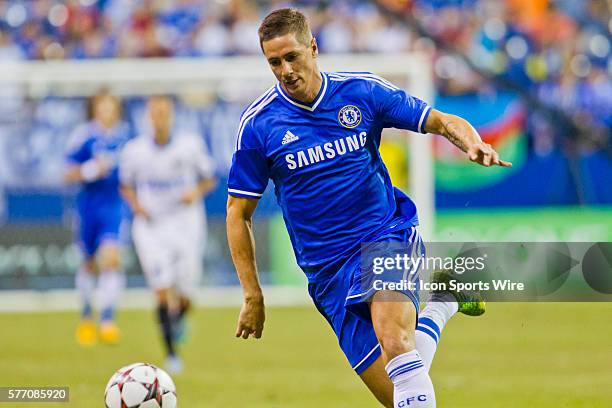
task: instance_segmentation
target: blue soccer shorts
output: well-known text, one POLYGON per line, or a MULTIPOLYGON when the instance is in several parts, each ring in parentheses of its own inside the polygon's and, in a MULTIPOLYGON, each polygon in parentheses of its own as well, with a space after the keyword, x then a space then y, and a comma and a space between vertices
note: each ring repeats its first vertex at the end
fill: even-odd
MULTIPOLYGON (((364 272, 361 263, 361 251, 358 250, 342 262, 329 265, 318 271, 317 275, 321 279, 313 279, 308 286, 309 293, 316 307, 329 323, 337 336, 340 346, 352 367, 359 375, 381 355, 380 345, 377 340, 369 311, 369 302, 377 290, 363 282, 369 282, 368 278, 363 276, 364 272)), ((379 243, 396 243, 401 246, 417 246, 424 257, 424 246, 415 226, 403 230, 391 232, 372 241, 379 243)), ((413 303, 418 313, 419 308, 418 285, 414 290, 401 290, 413 303)), ((418 278, 418 270, 412 274, 418 278)))
POLYGON ((119 242, 120 230, 122 218, 121 209, 107 208, 107 209, 88 212, 80 215, 77 240, 86 257, 90 258, 94 257, 100 246, 105 242, 119 242))

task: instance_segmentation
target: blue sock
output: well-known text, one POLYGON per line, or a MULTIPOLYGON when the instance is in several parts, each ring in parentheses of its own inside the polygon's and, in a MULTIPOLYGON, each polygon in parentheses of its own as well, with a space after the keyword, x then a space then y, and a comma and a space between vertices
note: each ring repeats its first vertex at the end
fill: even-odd
POLYGON ((101 313, 100 320, 101 322, 105 322, 112 321, 114 318, 114 308, 112 307, 108 307, 104 309, 103 309, 101 313))
POLYGON ((93 314, 93 310, 92 305, 88 302, 84 304, 81 313, 81 318, 84 319, 91 319, 91 318, 93 314))

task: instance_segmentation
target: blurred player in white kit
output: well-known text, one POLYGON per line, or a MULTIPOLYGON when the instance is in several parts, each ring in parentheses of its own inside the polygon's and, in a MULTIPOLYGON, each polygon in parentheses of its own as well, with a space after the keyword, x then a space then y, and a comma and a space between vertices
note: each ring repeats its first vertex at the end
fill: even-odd
POLYGON ((120 166, 121 191, 134 214, 132 236, 140 262, 149 286, 155 291, 159 323, 167 353, 166 368, 173 373, 181 372, 183 363, 176 352, 176 344, 184 334, 184 317, 190 306, 190 298, 201 274, 202 254, 206 233, 205 216, 202 201, 203 196, 215 186, 213 162, 205 152, 203 141, 198 135, 178 134, 173 130, 173 100, 167 96, 152 96, 148 102, 148 114, 152 126, 150 134, 142 135, 127 143, 121 155, 120 166))

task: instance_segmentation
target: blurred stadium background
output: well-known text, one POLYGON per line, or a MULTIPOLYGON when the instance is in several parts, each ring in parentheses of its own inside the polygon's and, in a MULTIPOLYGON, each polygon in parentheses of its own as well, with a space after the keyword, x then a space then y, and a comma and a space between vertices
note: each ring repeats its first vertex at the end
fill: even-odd
MULTIPOLYGON (((511 170, 478 168, 465 160, 447 141, 436 137, 424 147, 391 132, 380 149, 397 185, 424 191, 430 240, 518 241, 612 241, 612 100, 611 5, 605 0, 385 0, 270 1, 220 0, 13 0, 0 2, 0 311, 76 308, 76 297, 70 294, 80 254, 73 242, 74 191, 62 183, 65 145, 73 128, 86 119, 86 98, 104 84, 123 98, 124 115, 136 135, 144 129, 144 96, 169 91, 179 100, 176 122, 182 127, 200 133, 217 163, 219 186, 206 200, 209 228, 201 302, 210 305, 235 304, 239 290, 226 246, 224 220, 227 176, 240 112, 272 78, 261 56, 256 31, 261 18, 272 9, 289 5, 302 8, 310 17, 323 57, 349 71, 370 63, 377 72, 423 97, 438 108, 467 118, 505 159, 515 163, 511 170), (430 167, 432 178, 415 184, 414 173, 430 167), (410 148, 432 151, 425 159, 410 148), (394 66, 385 66, 388 57, 394 66)), ((268 190, 257 211, 256 227, 261 275, 277 303, 304 304, 308 303, 273 195, 268 190)), ((148 300, 135 257, 128 249, 125 262, 133 295, 124 301, 140 307, 148 300)), ((499 330, 506 317, 516 327, 531 314, 522 304, 489 322, 489 330, 499 330)), ((25 315, 21 326, 15 324, 15 314, 0 315, 1 324, 31 337, 26 321, 37 327, 45 325, 37 315, 25 315)), ((589 400, 572 400, 577 406, 604 406, 604 391, 589 400)), ((33 377, 26 366, 17 378, 30 383, 47 377, 33 377)), ((362 391, 358 383, 340 384, 338 392, 362 391)), ((262 392, 261 406, 285 406, 262 392)), ((71 324, 65 324, 65 347, 70 349, 71 324)), ((612 361, 610 349, 600 351, 597 358, 612 361)), ((1 335, 0 339, 19 343, 19 335, 1 335)), ((482 406, 519 406, 504 400, 482 406)), ((443 406, 478 406, 464 400, 443 406)), ((453 376, 446 385, 452 390, 461 380, 453 376)), ((12 364, 18 364, 20 348, 13 349, 12 364)), ((136 346, 120 358, 140 355, 136 346)), ((461 346, 469 345, 469 337, 457 335, 461 346)), ((59 323, 69 314, 49 315, 59 323)), ((143 317, 130 311, 123 319, 143 317)), ((328 330, 314 318, 316 330, 328 330)), ((538 407, 559 406, 542 400, 538 407)), ((597 313, 609 305, 589 308, 597 313)), ((283 323, 296 325, 288 315, 283 323)), ((0 380, 15 382, 15 378, 4 376, 0 380)), ((52 355, 41 359, 52 365, 52 355)), ((334 365, 343 364, 334 353, 334 365)), ((118 357, 107 360, 122 365, 118 357)))

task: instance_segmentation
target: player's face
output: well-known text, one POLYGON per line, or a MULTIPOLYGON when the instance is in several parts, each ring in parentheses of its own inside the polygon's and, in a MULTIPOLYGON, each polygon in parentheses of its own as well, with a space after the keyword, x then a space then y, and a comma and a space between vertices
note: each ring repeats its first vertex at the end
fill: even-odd
POLYGON ((108 95, 99 97, 95 102, 94 107, 94 118, 105 127, 110 127, 114 125, 119 119, 120 110, 119 106, 119 102, 115 97, 108 95))
POLYGON ((173 105, 170 99, 163 97, 154 97, 149 102, 149 107, 148 105, 150 119, 157 137, 158 136, 167 138, 172 124, 173 110, 173 105))
POLYGON ((317 46, 316 41, 313 37, 308 45, 299 41, 294 33, 289 33, 283 36, 277 37, 262 43, 263 52, 274 74, 285 90, 289 95, 301 101, 310 102, 315 98, 319 90, 320 82, 316 81, 319 77, 319 72, 316 59, 317 53, 317 46))

